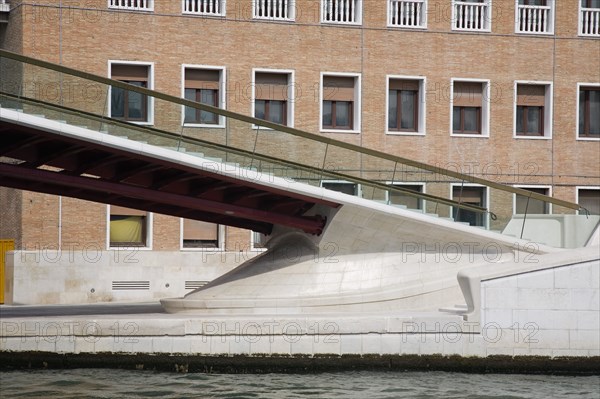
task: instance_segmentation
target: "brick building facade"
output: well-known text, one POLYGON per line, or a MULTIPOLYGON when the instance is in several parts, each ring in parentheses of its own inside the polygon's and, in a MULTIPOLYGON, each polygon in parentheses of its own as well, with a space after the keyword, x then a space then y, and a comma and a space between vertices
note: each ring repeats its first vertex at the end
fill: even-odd
MULTIPOLYGON (((151 0, 59 0, 12 1, 7 24, 0 25, 0 46, 5 49, 104 76, 127 80, 128 66, 143 72, 145 85, 159 91, 211 103, 239 113, 263 117, 311 132, 511 185, 517 185, 572 202, 581 202, 597 213, 600 190, 600 1, 592 0, 228 0, 195 0, 173 1, 151 0), (256 88, 286 86, 284 94, 256 88)), ((93 243, 103 250, 109 249, 109 211, 106 205, 0 188, 1 223, 0 237, 16 239, 16 248, 31 249, 69 244, 77 248, 93 243)), ((179 218, 153 214, 146 244, 151 250, 182 251, 183 228, 179 218)), ((250 232, 223 226, 217 236, 217 246, 228 252, 251 248, 250 232)), ((222 121, 210 119, 210 115, 187 115, 184 121, 197 129, 216 128, 222 121)), ((452 187, 428 187, 426 192, 452 198, 452 187)))

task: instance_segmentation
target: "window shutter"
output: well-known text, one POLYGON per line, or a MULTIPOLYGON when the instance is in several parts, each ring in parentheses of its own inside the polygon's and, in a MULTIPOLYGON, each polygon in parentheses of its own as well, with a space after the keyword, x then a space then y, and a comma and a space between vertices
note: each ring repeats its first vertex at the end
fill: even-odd
POLYGON ((148 66, 138 65, 112 64, 111 67, 111 79, 117 80, 130 81, 148 81, 148 66))
POLYGON ((323 100, 328 101, 354 101, 354 87, 355 79, 352 77, 328 76, 323 78, 323 100))
POLYGON ((389 84, 389 90, 393 90, 419 91, 419 81, 415 80, 390 79, 389 84))
POLYGON ((545 106, 545 86, 541 85, 517 85, 517 105, 522 106, 545 106))
POLYGON ((128 208, 114 205, 110 205, 110 214, 112 215, 129 216, 146 216, 147 212, 146 211, 128 208))
POLYGON ((482 83, 474 82, 454 82, 453 89, 453 105, 463 107, 482 107, 482 83))
POLYGON ((185 88, 190 89, 209 89, 218 90, 219 88, 220 72, 217 70, 195 69, 185 69, 185 88))
POLYGON ((183 240, 212 240, 216 241, 218 238, 218 225, 211 223, 188 219, 183 219, 183 240))
POLYGON ((271 100, 288 101, 288 75, 279 73, 257 73, 255 77, 255 98, 262 100, 271 100))
POLYGON ((466 203, 480 205, 482 204, 482 193, 481 189, 477 188, 473 188, 467 187, 462 188, 462 194, 460 187, 455 187, 453 194, 453 199, 462 203, 466 203))

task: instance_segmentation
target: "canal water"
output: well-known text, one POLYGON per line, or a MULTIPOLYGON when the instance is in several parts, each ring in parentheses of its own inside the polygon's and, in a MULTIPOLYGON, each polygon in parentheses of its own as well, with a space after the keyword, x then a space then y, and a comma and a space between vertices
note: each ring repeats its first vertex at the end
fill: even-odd
POLYGON ((346 398, 367 399, 400 398, 453 398, 468 399, 559 398, 600 399, 600 376, 567 376, 451 373, 443 372, 352 372, 305 374, 185 374, 99 369, 77 369, 73 370, 14 371, 0 372, 0 398, 252 398, 279 399, 302 398, 346 398))

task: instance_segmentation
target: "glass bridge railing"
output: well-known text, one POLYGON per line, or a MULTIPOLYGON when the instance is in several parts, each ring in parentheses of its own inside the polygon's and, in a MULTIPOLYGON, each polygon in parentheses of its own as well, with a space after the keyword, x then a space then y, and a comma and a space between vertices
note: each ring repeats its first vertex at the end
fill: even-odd
POLYGON ((522 189, 441 168, 251 117, 133 85, 0 50, 0 107, 13 108, 111 135, 118 136, 190 154, 316 186, 344 190, 370 200, 410 209, 536 242, 541 242, 557 247, 582 247, 598 223, 598 216, 576 215, 585 212, 576 204, 522 189), (577 238, 569 238, 568 227, 577 225, 577 238), (205 124, 186 124, 186 116, 192 120, 198 119, 205 124))

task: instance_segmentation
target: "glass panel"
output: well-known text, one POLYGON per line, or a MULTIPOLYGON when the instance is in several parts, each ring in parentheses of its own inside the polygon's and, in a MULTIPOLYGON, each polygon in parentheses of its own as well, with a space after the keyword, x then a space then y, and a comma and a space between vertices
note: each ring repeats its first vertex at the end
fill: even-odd
POLYGON ((415 130, 415 117, 414 119, 415 111, 415 99, 416 93, 412 91, 401 91, 401 129, 410 129, 415 130))
POLYGON ((141 245, 145 245, 143 234, 145 220, 145 216, 110 215, 110 246, 141 245))
MULTIPOLYGON (((197 122, 196 115, 196 109, 189 107, 185 107, 185 110, 184 123, 192 123, 197 122)), ((196 101, 196 89, 185 89, 184 92, 184 98, 192 101, 196 101)))
MULTIPOLYGON (((210 89, 201 89, 200 92, 201 97, 200 100, 201 103, 214 106, 217 106, 217 91, 210 89)), ((209 124, 216 124, 218 120, 218 116, 213 113, 205 111, 201 111, 201 122, 209 124)))
POLYGON ((397 114, 397 90, 389 90, 388 96, 389 96, 388 119, 388 129, 395 129, 398 127, 397 114))
MULTIPOLYGON (((516 194, 515 197, 515 214, 549 214, 549 204, 544 201, 531 198, 522 195, 516 194)), ((545 195, 548 195, 548 189, 542 188, 523 188, 526 190, 534 192, 545 195)))
POLYGON ((479 109, 475 107, 464 107, 464 130, 470 132, 479 132, 478 119, 478 113, 479 109))
POLYGON ((323 119, 322 123, 323 127, 331 127, 333 122, 332 119, 332 101, 323 101, 323 119))
POLYGON ((459 107, 453 107, 453 131, 456 132, 460 132, 461 130, 461 108, 459 107))
MULTIPOLYGON (((411 209, 423 209, 422 200, 416 197, 411 196, 400 192, 394 191, 390 191, 389 198, 391 204, 403 205, 411 209)), ((400 185, 394 184, 395 187, 399 187, 408 190, 414 191, 419 193, 423 191, 423 187, 419 185, 400 185)))
POLYGON ((265 109, 266 101, 264 100, 255 100, 255 111, 254 116, 257 118, 261 119, 265 119, 265 109))
MULTIPOLYGON (((453 187, 453 199, 458 202, 465 204, 468 204, 480 206, 485 206, 484 199, 485 187, 453 187)), ((464 209, 453 208, 453 217, 456 221, 468 223, 472 226, 485 226, 484 214, 464 209)))
POLYGON ((516 126, 516 132, 519 133, 523 133, 523 119, 524 107, 520 106, 517 107, 516 126))
POLYGON ((273 122, 280 124, 284 124, 284 102, 276 100, 270 100, 269 107, 269 115, 268 119, 273 122))
POLYGON ((589 114, 590 122, 590 128, 589 135, 600 135, 600 90, 589 90, 590 110, 590 116, 589 114))
POLYGON ((111 117, 116 118, 123 118, 125 110, 124 103, 124 96, 125 90, 117 87, 112 87, 111 92, 111 117))
POLYGON ((600 215, 600 190, 594 189, 579 189, 579 204, 591 213, 589 214, 600 215))
POLYGON ((540 116, 541 112, 541 107, 527 107, 527 133, 534 133, 541 134, 541 121, 540 116))
POLYGON ((586 107, 585 103, 586 91, 584 90, 580 90, 579 95, 579 133, 580 135, 584 135, 586 134, 585 129, 585 123, 586 107))
POLYGON ((327 182, 322 182, 322 186, 327 189, 343 193, 350 195, 357 195, 357 184, 345 182, 327 182))
POLYGON ((344 101, 336 101, 336 127, 350 127, 350 121, 349 119, 350 115, 349 108, 351 103, 344 101))
MULTIPOLYGON (((142 94, 131 91, 127 91, 126 93, 128 108, 126 118, 129 119, 142 120, 146 120, 145 110, 146 108, 146 97, 142 94)), ((145 82, 133 81, 126 82, 139 87, 146 87, 145 82)))

